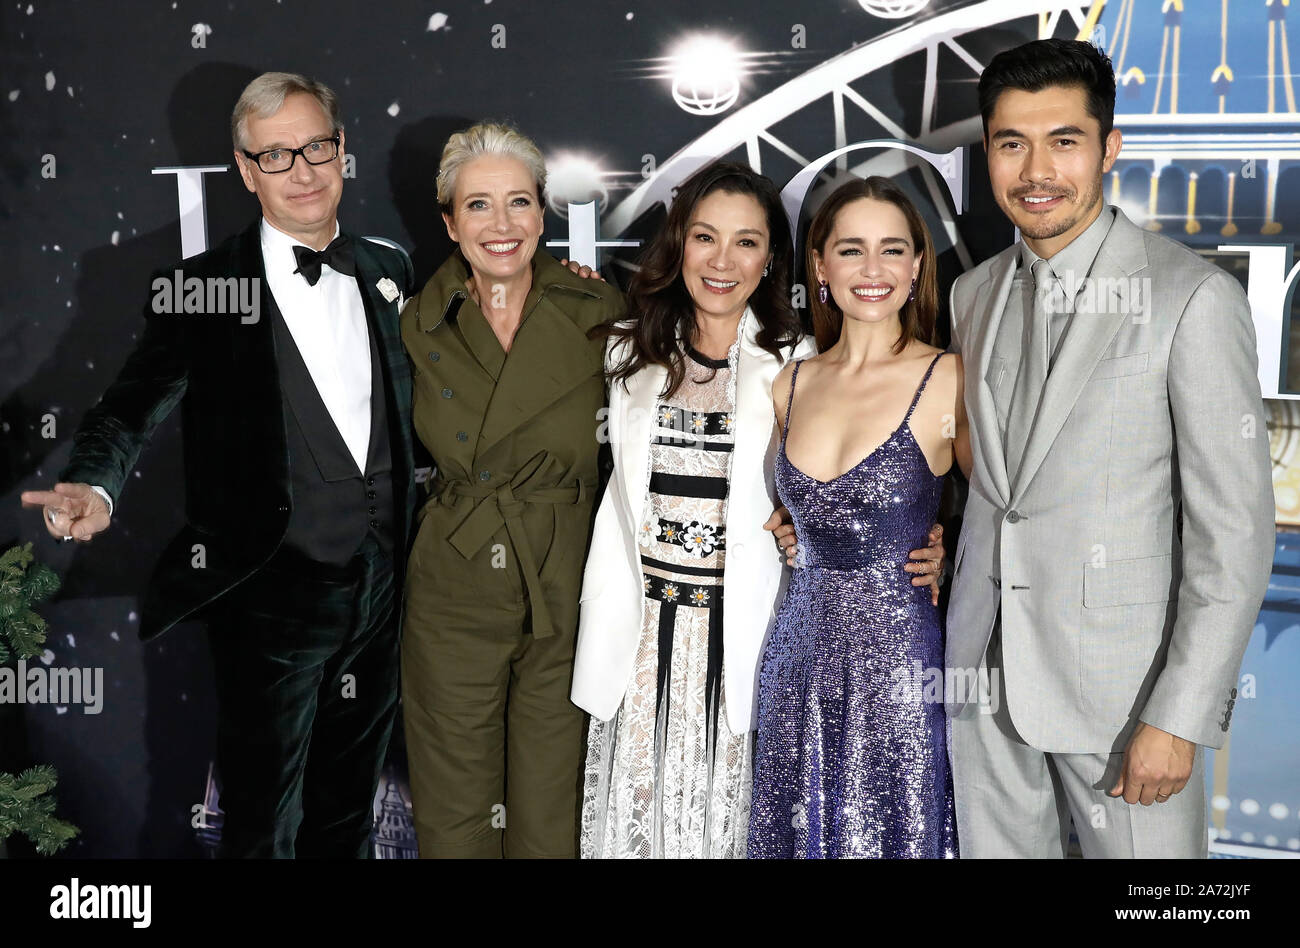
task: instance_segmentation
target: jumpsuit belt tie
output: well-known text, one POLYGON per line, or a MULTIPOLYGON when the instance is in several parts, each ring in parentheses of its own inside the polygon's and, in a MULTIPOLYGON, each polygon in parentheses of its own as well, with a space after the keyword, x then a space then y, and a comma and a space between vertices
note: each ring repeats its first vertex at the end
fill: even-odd
POLYGON ((517 557, 532 608, 532 631, 535 638, 541 639, 553 634, 554 629, 541 584, 538 565, 529 544, 522 517, 525 504, 581 504, 597 486, 577 479, 569 486, 531 487, 506 483, 493 487, 462 480, 437 479, 431 492, 440 503, 451 507, 459 497, 473 498, 478 501, 467 516, 448 536, 448 543, 467 559, 472 558, 503 525, 517 557))

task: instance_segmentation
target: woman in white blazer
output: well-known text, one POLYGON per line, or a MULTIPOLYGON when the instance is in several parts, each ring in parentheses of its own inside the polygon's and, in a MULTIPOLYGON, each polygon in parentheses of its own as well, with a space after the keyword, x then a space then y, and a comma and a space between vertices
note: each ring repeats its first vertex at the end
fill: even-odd
MULTIPOLYGON (((614 470, 599 507, 583 580, 572 700, 591 715, 585 771, 580 843, 582 857, 744 857, 751 790, 755 684, 763 645, 783 583, 783 554, 765 526, 779 521, 772 477, 777 438, 770 391, 783 364, 816 352, 789 303, 793 248, 778 190, 772 182, 743 165, 715 161, 681 184, 664 228, 644 253, 628 291, 628 319, 610 327, 605 366, 611 392, 604 428, 613 452, 614 470)), ((915 556, 941 562, 943 547, 935 545, 915 556)))

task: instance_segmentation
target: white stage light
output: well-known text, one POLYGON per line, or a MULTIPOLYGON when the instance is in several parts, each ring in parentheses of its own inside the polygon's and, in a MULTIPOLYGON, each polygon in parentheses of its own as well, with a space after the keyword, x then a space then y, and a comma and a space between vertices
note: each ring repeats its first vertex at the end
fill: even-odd
POLYGON ((739 97, 743 55, 728 41, 712 35, 699 35, 688 38, 671 54, 672 94, 678 106, 690 114, 706 116, 720 114, 733 106, 739 97))
POLYGON ((547 203, 550 209, 561 217, 567 217, 569 203, 581 204, 594 200, 599 201, 602 210, 608 205, 609 195, 605 174, 594 159, 578 153, 562 152, 547 159, 547 203))

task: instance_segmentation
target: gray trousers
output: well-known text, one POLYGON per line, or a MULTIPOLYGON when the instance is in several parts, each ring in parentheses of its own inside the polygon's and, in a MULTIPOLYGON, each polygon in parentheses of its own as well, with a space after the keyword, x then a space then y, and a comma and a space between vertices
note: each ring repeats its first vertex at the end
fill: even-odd
POLYGON ((1072 822, 1086 858, 1206 858, 1208 843, 1203 747, 1197 747, 1191 776, 1184 789, 1163 803, 1130 804, 1107 793, 1117 780, 1123 761, 1123 753, 1067 754, 1045 752, 1028 746, 1017 732, 1008 713, 1002 663, 999 620, 983 660, 980 679, 987 669, 990 684, 988 704, 972 701, 950 723, 950 742, 960 854, 964 858, 1064 858, 1072 822))

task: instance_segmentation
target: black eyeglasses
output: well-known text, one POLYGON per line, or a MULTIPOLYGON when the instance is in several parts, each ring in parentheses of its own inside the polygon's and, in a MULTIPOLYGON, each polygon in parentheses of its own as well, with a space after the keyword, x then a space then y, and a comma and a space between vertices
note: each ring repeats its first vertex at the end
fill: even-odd
POLYGON ((262 172, 270 174, 287 172, 291 169, 297 156, 301 155, 309 164, 316 165, 327 163, 337 158, 340 136, 336 135, 330 138, 310 142, 300 148, 275 148, 256 153, 243 149, 243 153, 246 157, 255 161, 262 172))

